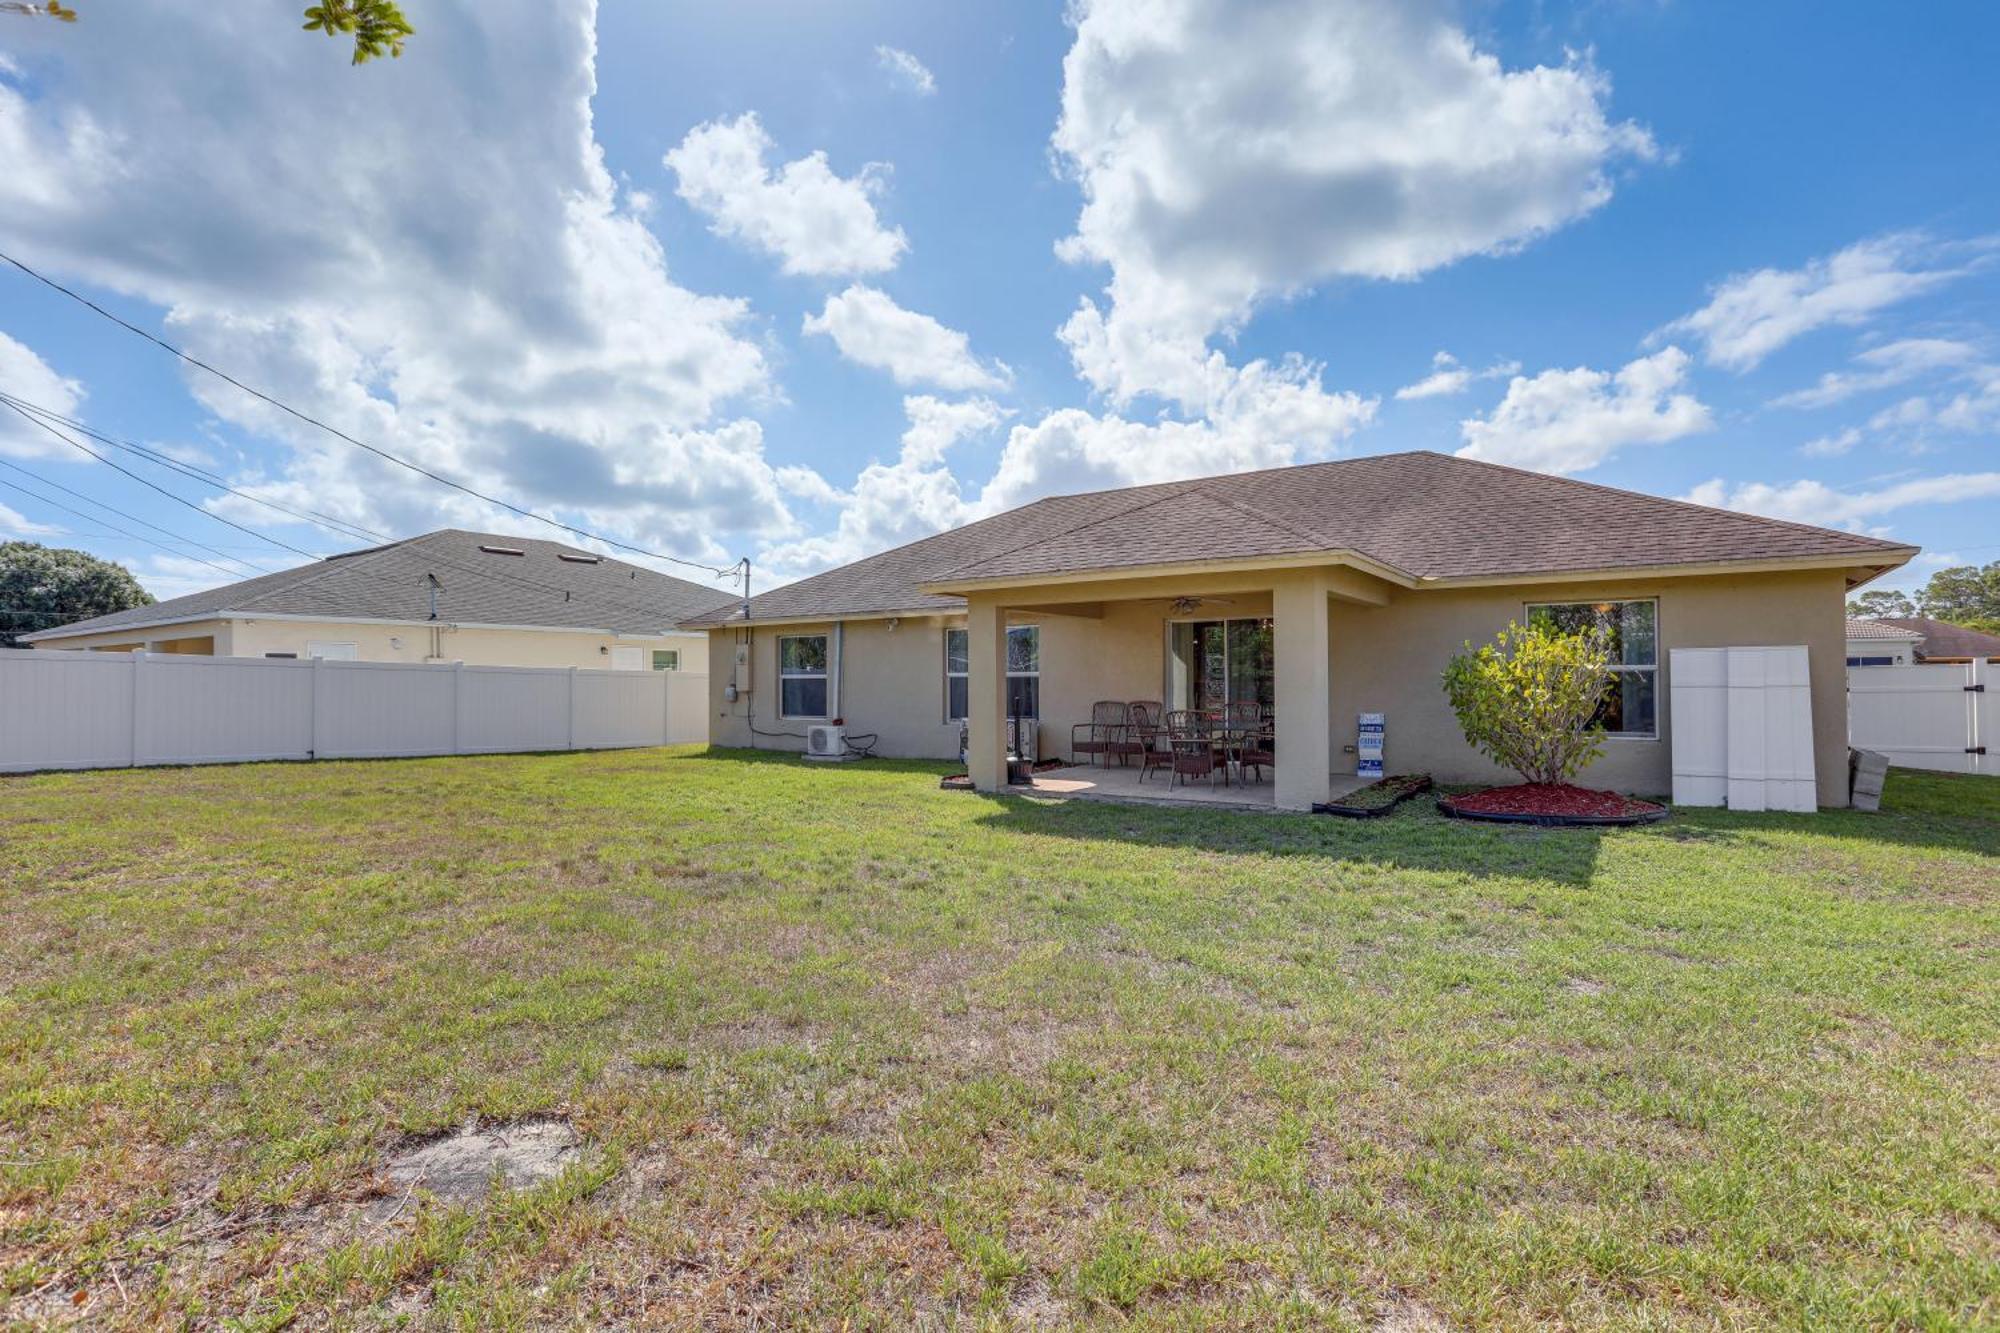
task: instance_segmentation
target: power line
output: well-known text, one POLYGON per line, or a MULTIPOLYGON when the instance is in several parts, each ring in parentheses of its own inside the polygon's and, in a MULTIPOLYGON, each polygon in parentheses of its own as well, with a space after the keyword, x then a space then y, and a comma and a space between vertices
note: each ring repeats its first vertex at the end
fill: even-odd
MULTIPOLYGON (((240 580, 243 576, 240 572, 176 549, 156 540, 120 528, 101 519, 74 509, 17 483, 0 478, 0 485, 24 494, 56 509, 88 522, 108 528, 122 536, 153 546, 179 558, 190 560, 216 570, 233 580, 240 580)), ((10 463, 0 461, 0 465, 7 466, 28 476, 41 483, 72 494, 77 493, 10 463)), ((156 526, 101 502, 82 497, 88 502, 126 519, 150 527, 156 526)), ((175 540, 204 549, 213 550, 191 540, 175 536, 175 540)), ((253 569, 258 568, 245 561, 238 561, 253 569)), ((224 560, 236 558, 223 555, 224 560)), ((218 556, 224 553, 214 551, 218 556)))
POLYGON ((279 410, 334 437, 438 483, 514 513, 621 550, 691 568, 701 569, 720 577, 731 577, 744 572, 744 561, 726 569, 628 544, 516 505, 450 479, 349 434, 243 382, 144 329, 129 322, 73 290, 48 277, 3 251, 0 258, 25 274, 185 362, 212 375, 279 410))
MULTIPOLYGON (((581 603, 623 612, 636 617, 665 619, 660 608, 622 600, 605 594, 572 589, 492 568, 480 568, 434 552, 425 552, 427 559, 441 568, 530 588, 550 594, 565 603, 581 603)), ((221 479, 198 468, 182 466, 175 469, 186 475, 248 500, 297 516, 297 512, 277 503, 230 486, 221 479)), ((171 467, 177 463, 142 447, 112 439, 76 422, 77 429, 115 447, 130 448, 152 461, 171 467)), ((71 419, 0 390, 0 405, 11 406, 20 411, 24 408, 69 423, 71 419)), ((18 468, 33 479, 92 504, 100 504, 93 498, 18 468)), ((269 572, 211 546, 202 547, 225 559, 235 560, 261 573, 269 572)), ((134 516, 126 516, 175 540, 186 540, 171 531, 134 516)), ((386 535, 354 525, 365 536, 392 543, 386 535)), ((0 466, 13 466, 0 459, 0 466)), ((340 522, 329 518, 328 524, 340 522)), ((315 556, 316 563, 324 558, 315 556)))
POLYGON ((107 446, 126 451, 153 463, 302 521, 314 524, 345 538, 384 542, 392 540, 388 535, 355 523, 311 510, 301 511, 232 486, 224 479, 203 469, 137 444, 106 435, 77 420, 1 390, 0 403, 59 423, 107 446))
POLYGON ((166 488, 107 458, 10 401, 0 401, 0 404, 91 458, 203 516, 258 538, 272 545, 312 559, 318 559, 316 554, 214 513, 166 488))
MULTIPOLYGON (((39 483, 72 496, 89 504, 125 518, 175 541, 188 545, 233 562, 256 575, 272 572, 240 556, 233 555, 217 547, 196 541, 148 520, 114 508, 83 492, 41 476, 7 460, 0 459, 0 466, 22 474, 39 483)), ((233 577, 242 578, 242 573, 228 570, 233 577)), ((102 524, 102 520, 87 520, 102 524)))

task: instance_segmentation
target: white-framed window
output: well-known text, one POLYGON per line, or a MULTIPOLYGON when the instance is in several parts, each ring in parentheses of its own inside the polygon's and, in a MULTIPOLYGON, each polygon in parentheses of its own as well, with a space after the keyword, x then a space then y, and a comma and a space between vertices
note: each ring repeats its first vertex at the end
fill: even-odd
POLYGON ((679 667, 679 650, 653 650, 651 656, 653 670, 664 671, 677 671, 679 667))
POLYGON ((354 642, 330 641, 308 641, 306 657, 342 661, 358 660, 358 645, 354 642))
MULTIPOLYGON (((1039 719, 1039 626, 1008 627, 1007 716, 1039 719)), ((946 721, 961 721, 967 716, 969 692, 969 632, 964 628, 947 629, 945 635, 945 685, 946 721)))
POLYGON ((828 716, 828 637, 823 634, 779 637, 779 713, 782 718, 822 719, 828 716))
POLYGON ((1658 603, 1656 599, 1566 603, 1530 604, 1526 608, 1530 623, 1547 623, 1567 632, 1600 628, 1608 634, 1616 679, 1597 715, 1608 736, 1631 739, 1658 739, 1658 603))

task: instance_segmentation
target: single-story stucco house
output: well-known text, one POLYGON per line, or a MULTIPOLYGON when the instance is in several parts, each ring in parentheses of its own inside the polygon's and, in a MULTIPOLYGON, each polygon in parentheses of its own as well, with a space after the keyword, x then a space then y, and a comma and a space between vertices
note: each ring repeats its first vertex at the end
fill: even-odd
POLYGON ((630 669, 706 669, 706 638, 674 628, 680 619, 715 608, 728 589, 674 578, 589 551, 543 540, 448 529, 388 544, 334 555, 308 565, 23 636, 33 648, 280 658, 326 658, 382 662, 463 662, 469 665, 630 669))
POLYGON ((1846 647, 1846 665, 1850 667, 1907 666, 1917 661, 1917 650, 1923 636, 1919 632, 1886 621, 1849 617, 1845 623, 1846 647))
POLYGON ((1849 666, 1906 665, 1912 663, 1963 663, 1978 659, 2000 660, 2000 636, 1927 617, 1851 619, 1847 622, 1849 666), (1881 661, 1886 655, 1894 660, 1881 661))
POLYGON ((1040 753, 1061 755, 1097 700, 1158 700, 1173 708, 1252 698, 1273 707, 1278 741, 1272 804, 1299 810, 1326 799, 1334 772, 1352 773, 1358 713, 1385 713, 1389 769, 1430 772, 1443 781, 1499 780, 1503 775, 1466 745, 1438 684, 1452 653, 1545 606, 1605 621, 1619 632, 1624 664, 1606 720, 1614 735, 1586 782, 1651 795, 1670 790, 1672 730, 1666 675, 1670 648, 1804 644, 1808 651, 1819 803, 1847 803, 1844 601, 1849 590, 1911 559, 1916 548, 1864 536, 1731 512, 1428 452, 1410 452, 1049 498, 775 589, 723 614, 683 622, 709 631, 713 743, 799 747, 802 723, 839 716, 881 755, 952 757, 969 718, 971 778, 983 790, 1005 784, 1004 722, 1010 711, 1039 719, 1040 753))

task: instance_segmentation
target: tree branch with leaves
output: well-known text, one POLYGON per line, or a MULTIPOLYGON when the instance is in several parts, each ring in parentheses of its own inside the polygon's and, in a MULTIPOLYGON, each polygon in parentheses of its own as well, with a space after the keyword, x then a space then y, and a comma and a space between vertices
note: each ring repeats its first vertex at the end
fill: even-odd
POLYGON ((1604 729, 1597 717, 1614 680, 1610 635, 1601 628, 1564 633, 1551 625, 1533 623, 1525 627, 1511 622, 1491 643, 1475 649, 1471 643, 1448 663, 1443 676, 1444 689, 1468 742, 1483 754, 1535 784, 1564 784, 1601 755, 1604 729))

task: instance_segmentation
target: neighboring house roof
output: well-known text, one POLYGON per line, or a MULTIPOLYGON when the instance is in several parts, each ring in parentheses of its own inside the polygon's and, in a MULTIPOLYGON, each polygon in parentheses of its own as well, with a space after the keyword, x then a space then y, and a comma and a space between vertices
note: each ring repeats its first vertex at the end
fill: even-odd
POLYGON ((1919 631, 1905 628, 1897 624, 1877 619, 1850 618, 1846 619, 1846 638, 1850 640, 1876 640, 1915 641, 1923 637, 1919 631))
POLYGON ((542 627, 652 634, 702 612, 716 610, 729 596, 725 586, 705 586, 551 541, 449 529, 385 545, 331 556, 312 564, 24 636, 34 641, 202 618, 295 615, 341 620, 424 621, 430 616, 429 573, 443 585, 436 602, 440 622, 542 627), (493 553, 484 547, 518 551, 518 555, 493 553))
POLYGON ((955 610, 964 604, 948 586, 1102 570, 1344 552, 1408 581, 1548 575, 1615 569, 1838 559, 1874 568, 1903 564, 1915 548, 1860 535, 1738 513, 1424 451, 1384 455, 1045 499, 776 589, 751 600, 752 620, 955 610))
POLYGON ((1949 658, 2000 657, 2000 637, 1935 619, 1913 617, 1884 619, 1878 623, 1897 627, 1920 638, 1918 653, 1921 658, 1949 658))

